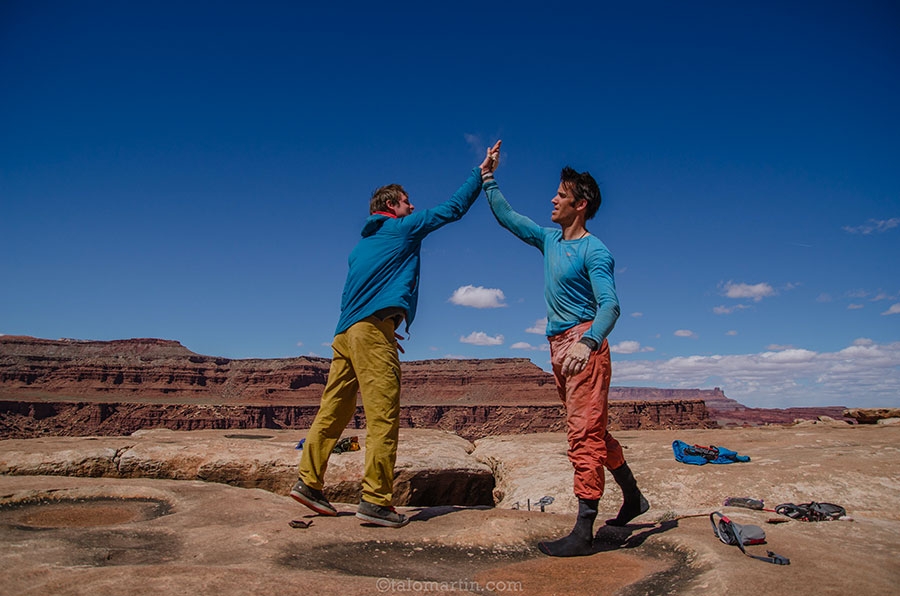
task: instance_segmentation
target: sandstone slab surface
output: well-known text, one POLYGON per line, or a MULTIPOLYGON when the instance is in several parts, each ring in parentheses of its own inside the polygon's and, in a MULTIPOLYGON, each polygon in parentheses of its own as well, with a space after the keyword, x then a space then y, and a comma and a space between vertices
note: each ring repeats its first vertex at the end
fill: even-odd
MULTIPOLYGON (((4 472, 0 477, 0 571, 4 576, 3 594, 128 595, 311 593, 344 595, 407 592, 557 594, 713 594, 736 596, 767 594, 895 594, 900 573, 900 427, 819 424, 800 427, 689 431, 631 431, 617 434, 653 509, 624 529, 596 525, 595 555, 560 560, 540 555, 534 543, 567 533, 574 519, 566 498, 572 484, 562 433, 483 439, 474 446, 457 437, 402 436, 401 445, 425 441, 415 452, 421 468, 435 468, 471 458, 493 472, 500 501, 496 506, 405 506, 414 521, 398 531, 359 524, 353 504, 338 504, 339 517, 317 517, 285 495, 284 488, 243 487, 204 480, 100 476, 110 458, 124 443, 65 438, 0 441, 4 472), (775 513, 721 506, 728 495, 763 498, 768 508, 779 502, 831 501, 845 506, 854 521, 766 523, 775 513), (761 555, 767 548, 792 559, 790 566, 776 566, 751 559, 713 537, 707 514, 719 509, 738 521, 764 527, 769 544, 747 549, 761 555), (676 438, 691 443, 724 446, 752 457, 745 464, 688 466, 673 459, 670 442, 676 438), (46 474, 42 459, 63 470, 72 461, 92 461, 95 477, 22 475, 26 461, 36 473, 46 474), (520 507, 529 497, 556 496, 544 512, 520 507), (307 529, 290 527, 291 520, 313 522, 307 529)), ((195 471, 216 457, 235 470, 265 470, 266 449, 292 449, 297 436, 270 439, 237 438, 234 448, 221 450, 223 436, 168 432, 146 434, 142 462, 154 461, 153 453, 193 452, 195 471)), ((612 487, 601 502, 601 520, 618 509, 618 490, 612 487)), ((332 457, 350 468, 355 452, 332 457)))
MULTIPOLYGON (((307 431, 281 431, 275 430, 229 431, 208 430, 187 432, 155 429, 139 431, 124 437, 49 437, 0 441, 0 474, 200 480, 287 494, 296 479, 301 452, 296 447, 307 431)), ((424 429, 402 431, 395 473, 395 502, 400 505, 437 504, 470 505, 493 505, 492 492, 494 481, 491 468, 470 455, 475 445, 448 432, 424 429)), ((331 455, 329 463, 326 493, 332 501, 358 503, 364 462, 365 435, 358 436, 362 450, 331 455)))

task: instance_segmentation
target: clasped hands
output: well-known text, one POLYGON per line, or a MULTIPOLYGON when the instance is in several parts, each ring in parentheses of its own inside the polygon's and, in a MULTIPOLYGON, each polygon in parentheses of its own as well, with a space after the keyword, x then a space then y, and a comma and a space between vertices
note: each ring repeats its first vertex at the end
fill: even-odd
POLYGON ((503 140, 498 140, 495 145, 487 149, 485 160, 480 165, 481 174, 483 178, 492 175, 499 164, 500 152, 500 148, 503 140))

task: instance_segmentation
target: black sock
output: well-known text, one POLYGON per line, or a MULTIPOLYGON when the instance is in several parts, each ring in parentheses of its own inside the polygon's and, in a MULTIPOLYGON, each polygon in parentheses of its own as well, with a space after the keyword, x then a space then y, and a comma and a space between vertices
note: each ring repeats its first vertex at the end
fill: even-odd
POLYGON ((606 524, 612 526, 624 526, 633 519, 649 510, 650 504, 637 487, 637 484, 632 472, 626 463, 616 469, 611 471, 614 478, 622 490, 624 501, 616 517, 611 519, 606 520, 606 524))
POLYGON ((579 498, 579 510, 574 528, 566 537, 550 542, 541 542, 537 545, 541 551, 547 555, 561 557, 581 556, 591 554, 593 539, 593 524, 596 517, 598 500, 588 500, 579 498))

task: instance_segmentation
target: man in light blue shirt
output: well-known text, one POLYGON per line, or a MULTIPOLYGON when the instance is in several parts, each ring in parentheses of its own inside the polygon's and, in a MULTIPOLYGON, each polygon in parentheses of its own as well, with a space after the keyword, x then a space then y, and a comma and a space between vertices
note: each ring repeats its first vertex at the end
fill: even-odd
POLYGON ((586 221, 592 219, 601 203, 599 187, 590 174, 567 167, 562 170, 558 190, 552 201, 551 219, 560 229, 543 227, 513 210, 500 191, 493 174, 499 161, 499 147, 495 146, 490 155, 492 167, 482 174, 483 186, 493 213, 500 224, 522 240, 540 250, 544 256, 545 298, 548 322, 546 332, 550 343, 552 368, 559 394, 566 407, 567 423, 568 457, 574 468, 574 492, 579 501, 579 511, 575 527, 569 535, 556 541, 539 543, 539 548, 546 554, 554 556, 586 555, 592 553, 593 525, 605 484, 605 467, 610 470, 623 492, 624 502, 616 518, 606 520, 609 525, 624 525, 649 509, 649 504, 638 489, 636 481, 624 458, 622 447, 608 431, 608 393, 611 377, 611 361, 607 339, 620 313, 614 278, 614 261, 606 245, 586 229, 586 221))

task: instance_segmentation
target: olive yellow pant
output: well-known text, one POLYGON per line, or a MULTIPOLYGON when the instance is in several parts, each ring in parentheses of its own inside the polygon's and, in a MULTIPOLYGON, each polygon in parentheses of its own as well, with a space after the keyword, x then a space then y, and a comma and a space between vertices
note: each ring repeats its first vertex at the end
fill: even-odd
POLYGON ((391 506, 399 427, 401 373, 393 321, 370 316, 335 337, 333 343, 333 356, 327 382, 316 417, 306 437, 299 466, 299 478, 310 487, 322 490, 329 457, 343 431, 356 412, 357 393, 361 394, 366 419, 365 468, 362 484, 362 498, 371 503, 383 506, 391 506))

